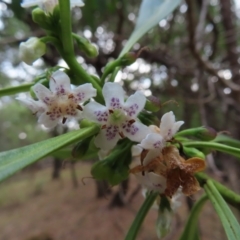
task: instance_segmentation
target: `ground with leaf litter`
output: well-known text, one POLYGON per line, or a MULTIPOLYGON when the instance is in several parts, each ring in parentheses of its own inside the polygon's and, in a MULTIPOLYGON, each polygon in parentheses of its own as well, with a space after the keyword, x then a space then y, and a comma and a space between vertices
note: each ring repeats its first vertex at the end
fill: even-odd
MULTIPOLYGON (((0 240, 108 240, 123 240, 126 233, 144 199, 140 192, 134 197, 132 201, 121 208, 109 208, 109 203, 114 193, 102 199, 96 199, 96 186, 93 179, 85 179, 85 186, 81 181, 82 177, 90 176, 90 164, 82 163, 76 167, 79 184, 78 188, 73 188, 69 167, 65 167, 62 171, 60 180, 56 181, 51 180, 51 168, 33 172, 22 173, 10 180, 3 182, 0 186, 0 240)), ((200 226, 201 240, 210 240, 214 239, 225 240, 226 238, 220 223, 212 209, 211 204, 207 203, 201 213, 200 226)), ((178 239, 183 229, 183 226, 188 216, 188 212, 185 198, 181 207, 178 211, 173 220, 171 233, 163 239, 168 240, 178 239)), ((137 238, 139 240, 157 240, 155 229, 155 222, 157 215, 156 210, 152 209, 149 213, 144 222, 137 238)), ((130 178, 130 185, 128 198, 137 186, 134 178, 130 178)), ((117 186, 112 190, 117 192, 117 186)))

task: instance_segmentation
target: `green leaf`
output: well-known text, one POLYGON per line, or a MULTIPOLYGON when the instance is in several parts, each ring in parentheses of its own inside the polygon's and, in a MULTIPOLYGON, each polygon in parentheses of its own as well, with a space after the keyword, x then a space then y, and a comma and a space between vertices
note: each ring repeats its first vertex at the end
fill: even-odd
POLYGON ((240 141, 236 139, 230 137, 222 134, 220 134, 212 141, 225 144, 232 147, 239 148, 240 148, 240 141))
POLYGON ((128 41, 121 52, 119 57, 123 56, 124 54, 128 52, 135 43, 146 33, 152 28, 159 23, 159 21, 166 17, 168 15, 179 5, 181 1, 179 0, 143 0, 141 4, 137 21, 135 28, 128 41))
POLYGON ((66 146, 97 133, 99 131, 99 127, 95 125, 90 126, 92 127, 85 128, 75 131, 70 132, 47 140, 30 145, 24 147, 11 150, 0 153, 0 181, 5 179, 21 169, 37 161, 66 146))
POLYGON ((200 213, 203 206, 208 198, 207 195, 204 194, 194 205, 191 211, 188 219, 183 232, 179 240, 193 239, 197 239, 196 236, 198 236, 198 228, 197 230, 198 217, 200 213))
POLYGON ((214 184, 211 180, 208 180, 204 187, 205 190, 217 213, 221 221, 227 236, 229 240, 236 240, 240 239, 240 226, 232 212, 218 191, 214 184))
POLYGON ((217 189, 227 203, 231 205, 237 209, 240 209, 240 195, 239 195, 233 191, 223 185, 217 181, 216 181, 208 176, 208 175, 202 172, 198 172, 200 173, 195 174, 196 177, 202 187, 204 187, 204 186, 207 181, 207 180, 211 180, 214 184, 217 189))
POLYGON ((193 141, 191 142, 185 142, 184 141, 183 146, 190 147, 201 148, 205 149, 217 150, 221 152, 227 153, 236 157, 240 159, 240 149, 238 148, 233 147, 218 143, 212 141, 208 142, 203 142, 193 141))
POLYGON ((151 192, 146 198, 143 204, 139 210, 128 232, 125 238, 125 240, 132 240, 136 239, 137 234, 149 210, 154 202, 156 198, 159 194, 159 193, 154 192, 156 193, 151 192))
POLYGON ((129 165, 131 161, 131 153, 130 149, 133 144, 133 143, 127 140, 125 140, 117 146, 111 153, 108 157, 103 160, 97 162, 92 166, 91 173, 94 178, 98 180, 104 180, 108 181, 111 185, 115 185, 118 184, 127 178, 129 174, 129 165))
POLYGON ((31 86, 35 85, 32 83, 28 83, 30 84, 26 84, 18 86, 6 88, 0 89, 0 97, 11 95, 12 95, 23 92, 28 92, 30 90, 31 86))
POLYGON ((94 178, 98 180, 104 180, 108 181, 110 185, 114 186, 127 179, 129 170, 128 167, 123 167, 119 168, 119 167, 114 168, 109 161, 106 161, 102 160, 104 161, 99 161, 94 164, 91 170, 91 173, 94 178))

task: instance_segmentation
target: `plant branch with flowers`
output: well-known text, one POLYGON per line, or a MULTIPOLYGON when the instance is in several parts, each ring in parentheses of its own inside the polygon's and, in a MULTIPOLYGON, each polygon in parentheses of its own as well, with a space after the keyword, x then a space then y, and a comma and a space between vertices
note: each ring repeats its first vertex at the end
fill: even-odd
MULTIPOLYGON (((32 163, 56 152, 70 145, 75 144, 69 156, 78 160, 91 158, 88 156, 97 156, 101 160, 93 164, 91 174, 97 180, 106 180, 112 185, 116 185, 127 179, 131 173, 143 187, 145 200, 126 236, 126 240, 136 239, 137 234, 147 213, 152 206, 158 209, 158 216, 156 226, 158 238, 164 237, 171 230, 171 220, 176 210, 181 205, 179 200, 182 195, 191 196, 197 192, 203 187, 206 193, 195 206, 191 214, 184 230, 181 239, 194 239, 198 234, 196 224, 201 208, 207 199, 211 201, 217 212, 229 239, 239 239, 240 235, 239 225, 227 204, 240 207, 240 196, 202 173, 206 168, 205 153, 215 149, 240 158, 240 149, 231 146, 229 139, 221 143, 216 142, 217 133, 213 129, 202 127, 178 131, 185 122, 176 120, 172 111, 166 113, 161 117, 159 125, 155 125, 154 114, 160 107, 147 99, 140 90, 128 96, 121 85, 113 80, 119 68, 130 65, 137 59, 137 55, 128 51, 131 46, 152 27, 169 13, 173 11, 179 1, 167 1, 160 3, 155 13, 149 15, 142 26, 138 24, 121 54, 119 58, 107 64, 101 76, 92 76, 78 63, 75 53, 75 47, 78 47, 90 57, 95 57, 98 53, 97 48, 85 38, 72 32, 71 19, 71 7, 83 7, 84 3, 80 0, 24 0, 21 7, 32 7, 38 5, 32 12, 33 20, 41 27, 46 30, 46 36, 39 38, 33 37, 20 44, 19 54, 23 62, 31 64, 47 52, 47 43, 53 44, 67 64, 68 68, 55 67, 48 69, 31 84, 13 89, 0 90, 0 94, 4 95, 29 90, 33 98, 26 99, 18 98, 19 102, 29 108, 38 119, 39 124, 43 124, 47 128, 52 128, 65 123, 72 119, 78 122, 80 129, 33 145, 0 153, 0 181, 32 163)), ((147 3, 143 0, 142 5, 147 3)))

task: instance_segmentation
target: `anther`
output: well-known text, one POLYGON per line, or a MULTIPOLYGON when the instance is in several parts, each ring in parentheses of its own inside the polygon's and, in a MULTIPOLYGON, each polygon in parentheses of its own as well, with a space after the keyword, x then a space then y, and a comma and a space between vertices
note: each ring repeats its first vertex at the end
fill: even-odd
POLYGON ((102 125, 101 129, 106 129, 107 126, 106 125, 102 125))
POLYGON ((114 111, 110 109, 109 108, 109 113, 112 114, 114 113, 114 111))
POLYGON ((135 121, 136 120, 132 119, 128 121, 128 122, 131 126, 135 121))
POLYGON ((121 138, 124 138, 125 137, 123 133, 122 132, 118 132, 121 138))
POLYGON ((62 122, 63 125, 66 121, 68 119, 65 117, 63 117, 62 122))
POLYGON ((78 110, 83 111, 83 109, 79 104, 77 107, 78 110))
POLYGON ((68 95, 68 99, 73 98, 74 98, 73 94, 69 94, 71 95, 68 95))
POLYGON ((50 115, 52 113, 50 112, 46 112, 47 115, 50 115))

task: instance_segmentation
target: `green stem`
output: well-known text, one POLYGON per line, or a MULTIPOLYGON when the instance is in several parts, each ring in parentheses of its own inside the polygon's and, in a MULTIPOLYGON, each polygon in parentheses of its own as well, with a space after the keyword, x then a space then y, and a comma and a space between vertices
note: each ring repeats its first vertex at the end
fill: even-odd
POLYGON ((39 39, 41 40, 41 41, 45 43, 51 43, 58 49, 62 48, 61 47, 61 42, 56 38, 52 36, 46 36, 39 39))
POLYGON ((143 204, 137 214, 128 232, 126 238, 125 236, 125 240, 133 240, 135 239, 143 221, 145 218, 145 217, 152 205, 158 195, 158 193, 150 193, 146 198, 143 204))
POLYGON ((240 158, 240 149, 228 146, 223 144, 212 142, 203 142, 194 141, 190 142, 186 142, 182 144, 187 147, 205 148, 213 149, 226 153, 230 154, 236 157, 240 158))
POLYGON ((201 186, 204 187, 204 186, 208 180, 211 180, 214 184, 217 189, 222 196, 229 204, 238 209, 240 209, 240 195, 237 194, 220 183, 216 181, 209 177, 208 176, 207 174, 203 173, 198 173, 195 175, 201 186))
POLYGON ((102 90, 100 86, 95 79, 94 79, 89 75, 87 74, 83 68, 79 64, 75 58, 76 57, 68 56, 63 56, 65 61, 66 61, 71 70, 80 78, 83 78, 85 81, 86 82, 92 83, 93 87, 97 90, 97 95, 96 100, 101 103, 104 103, 102 92, 102 90))
POLYGON ((196 239, 197 234, 197 230, 198 216, 200 213, 203 206, 208 198, 206 194, 204 194, 194 205, 191 211, 188 219, 183 232, 179 240, 194 239, 196 239))
POLYGON ((204 187, 205 190, 217 213, 222 223, 226 233, 228 237, 228 239, 235 240, 239 239, 240 235, 240 227, 235 217, 230 209, 226 203, 221 196, 214 184, 211 180, 208 180, 204 187))
POLYGON ((109 82, 114 82, 117 74, 118 74, 118 73, 120 69, 120 67, 116 67, 118 68, 115 68, 114 72, 112 73, 109 79, 109 82))
POLYGON ((19 86, 13 87, 11 87, 0 89, 0 97, 11 95, 12 95, 23 92, 28 92, 30 89, 32 85, 33 87, 34 83, 27 83, 29 84, 24 84, 19 86))
POLYGON ((73 42, 72 35, 71 17, 70 10, 70 0, 59 0, 60 13, 61 27, 61 36, 63 47, 63 51, 65 55, 69 55, 73 56, 74 54, 73 42))
MULTIPOLYGON (((79 76, 79 78, 83 78, 85 82, 93 83, 92 84, 95 89, 96 87, 97 93, 97 98, 96 96, 97 101, 103 103, 102 89, 101 88, 99 84, 89 75, 87 73, 81 66, 77 61, 75 57, 74 52, 72 33, 71 21, 70 8, 70 1, 68 0, 59 0, 60 11, 61 29, 61 37, 63 48, 63 52, 62 50, 58 48, 59 51, 62 56, 67 63, 70 69, 74 72, 76 76, 79 76)), ((82 82, 81 80, 80 83, 82 82)))

